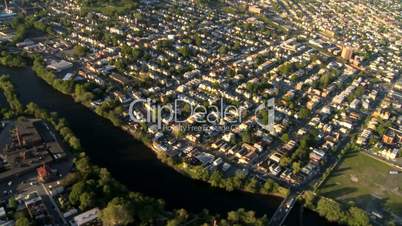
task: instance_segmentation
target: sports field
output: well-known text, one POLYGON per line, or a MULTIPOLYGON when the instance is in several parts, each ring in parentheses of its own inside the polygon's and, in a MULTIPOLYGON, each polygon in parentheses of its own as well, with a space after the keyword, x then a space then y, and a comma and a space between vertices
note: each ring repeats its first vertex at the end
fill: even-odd
POLYGON ((320 194, 337 200, 344 203, 353 203, 371 213, 374 211, 381 214, 386 218, 389 218, 391 213, 394 216, 402 216, 402 172, 396 175, 391 175, 389 172, 394 169, 386 164, 363 154, 356 152, 348 154, 338 167, 333 172, 325 183, 321 187, 319 191, 320 194))

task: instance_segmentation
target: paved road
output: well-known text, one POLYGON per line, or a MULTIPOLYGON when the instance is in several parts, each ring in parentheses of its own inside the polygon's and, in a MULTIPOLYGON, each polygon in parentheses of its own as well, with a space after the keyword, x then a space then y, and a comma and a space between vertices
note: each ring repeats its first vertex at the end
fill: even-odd
MULTIPOLYGON (((52 181, 54 182, 44 184, 36 182, 36 177, 37 175, 35 171, 30 172, 22 175, 17 175, 9 180, 3 181, 0 185, 0 191, 2 199, 0 199, 6 203, 9 198, 13 196, 18 196, 22 198, 31 193, 36 192, 41 196, 44 203, 52 219, 54 225, 68 225, 62 216, 62 214, 58 208, 55 201, 51 195, 48 188, 50 184, 54 188, 58 181, 52 181)), ((68 159, 61 162, 55 163, 50 167, 58 170, 62 176, 66 175, 71 169, 72 165, 72 161, 68 159)))
POLYGON ((30 173, 16 179, 7 182, 0 185, 0 189, 3 193, 4 190, 8 192, 2 196, 2 200, 8 200, 10 197, 15 196, 23 198, 32 193, 37 192, 42 199, 52 219, 54 225, 67 225, 62 216, 62 215, 58 209, 56 204, 46 187, 46 184, 38 183, 36 181, 36 173, 30 173))
POLYGON ((274 214, 271 218, 269 222, 269 226, 279 226, 283 224, 286 219, 288 215, 291 211, 293 207, 301 193, 299 192, 291 192, 282 202, 274 214))
POLYGON ((54 222, 58 225, 68 225, 57 205, 56 203, 45 184, 41 183, 40 186, 36 186, 38 187, 38 191, 41 196, 42 197, 44 202, 48 209, 49 213, 53 218, 54 222))

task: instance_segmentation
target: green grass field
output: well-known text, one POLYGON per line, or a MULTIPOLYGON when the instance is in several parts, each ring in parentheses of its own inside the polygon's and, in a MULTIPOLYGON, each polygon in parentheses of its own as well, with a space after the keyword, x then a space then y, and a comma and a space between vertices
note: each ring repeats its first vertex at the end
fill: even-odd
POLYGON ((337 200, 344 203, 353 203, 369 212, 375 211, 382 214, 386 217, 390 214, 398 216, 402 216, 402 173, 395 175, 390 175, 389 172, 393 168, 384 163, 367 156, 363 153, 350 153, 345 158, 338 167, 338 168, 334 170, 326 182, 320 187, 319 192, 320 194, 337 200))

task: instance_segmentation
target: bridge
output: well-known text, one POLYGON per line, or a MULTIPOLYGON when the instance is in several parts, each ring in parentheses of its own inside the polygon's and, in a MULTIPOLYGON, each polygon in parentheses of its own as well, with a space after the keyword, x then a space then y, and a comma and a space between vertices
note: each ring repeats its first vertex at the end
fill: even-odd
POLYGON ((291 192, 282 202, 275 212, 273 216, 271 218, 268 225, 271 226, 281 226, 284 222, 294 206, 300 194, 300 192, 291 192))

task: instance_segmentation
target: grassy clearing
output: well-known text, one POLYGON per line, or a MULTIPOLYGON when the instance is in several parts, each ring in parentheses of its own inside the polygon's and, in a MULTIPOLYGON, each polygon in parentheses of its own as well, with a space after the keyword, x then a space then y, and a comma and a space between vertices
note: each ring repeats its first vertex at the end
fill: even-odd
POLYGON ((89 4, 83 4, 81 11, 84 12, 88 12, 93 11, 100 12, 108 16, 119 15, 126 14, 124 13, 129 13, 130 11, 135 9, 138 5, 135 1, 125 0, 116 0, 112 2, 109 2, 97 0, 89 4))
POLYGON ((398 216, 402 216, 402 173, 395 175, 390 175, 389 171, 394 169, 389 166, 362 153, 349 153, 338 167, 330 176, 326 182, 322 186, 319 191, 321 195, 329 197, 345 203, 353 203, 369 212, 375 211, 384 215, 385 217, 389 214, 393 214, 398 216))

